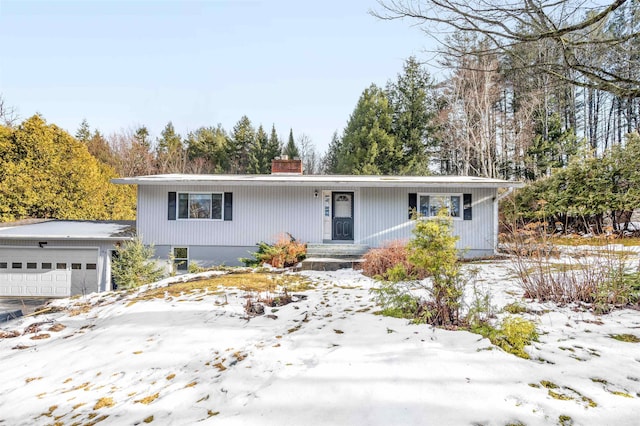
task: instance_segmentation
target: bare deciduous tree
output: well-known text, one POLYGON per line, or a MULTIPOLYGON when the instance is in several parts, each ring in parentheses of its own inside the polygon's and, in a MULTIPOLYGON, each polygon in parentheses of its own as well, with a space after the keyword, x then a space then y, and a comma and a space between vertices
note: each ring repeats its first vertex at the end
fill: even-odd
POLYGON ((116 170, 119 175, 124 177, 142 175, 149 175, 157 172, 154 155, 150 150, 150 146, 136 137, 136 132, 133 128, 127 130, 123 130, 119 133, 112 134, 109 138, 109 144, 117 159, 116 170))
POLYGON ((0 123, 8 127, 12 127, 16 124, 19 119, 19 115, 14 107, 7 105, 2 95, 0 95, 0 123))
POLYGON ((298 137, 297 145, 299 149, 300 156, 303 163, 304 174, 319 174, 320 163, 319 158, 312 141, 310 137, 305 134, 303 134, 298 137))
MULTIPOLYGON (((485 54, 512 54, 516 47, 529 45, 544 44, 551 55, 532 63, 523 58, 514 57, 510 66, 524 68, 534 67, 540 72, 544 72, 577 86, 603 90, 621 97, 640 98, 640 78, 627 70, 640 68, 640 57, 638 50, 640 35, 636 25, 627 24, 622 31, 613 31, 609 29, 617 13, 621 13, 626 2, 631 9, 633 3, 629 0, 609 0, 608 4, 592 0, 524 0, 518 1, 488 0, 379 0, 379 9, 370 13, 383 20, 406 19, 414 21, 429 35, 451 52, 455 51, 456 45, 449 43, 451 35, 456 34, 460 37, 471 36, 480 36, 490 41, 485 54), (609 59, 603 63, 600 59, 605 53, 609 59), (624 61, 625 67, 617 66, 624 61)), ((457 55, 464 56, 469 52, 458 50, 457 55)))

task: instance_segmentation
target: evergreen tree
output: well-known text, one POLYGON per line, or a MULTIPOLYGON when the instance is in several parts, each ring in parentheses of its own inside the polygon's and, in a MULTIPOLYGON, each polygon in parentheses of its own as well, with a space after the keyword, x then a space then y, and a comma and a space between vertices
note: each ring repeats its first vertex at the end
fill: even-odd
POLYGON ((158 167, 161 173, 183 173, 185 168, 185 154, 181 137, 175 130, 172 122, 169 122, 161 133, 161 137, 157 139, 157 151, 158 167))
POLYGON ((82 120, 82 121, 79 128, 78 129, 75 136, 77 140, 81 142, 86 143, 90 140, 91 136, 91 131, 90 127, 86 118, 82 120))
POLYGON ((394 174, 398 167, 399 154, 396 145, 395 139, 391 133, 392 117, 392 112, 385 92, 373 83, 369 88, 365 89, 347 123, 342 140, 342 146, 338 160, 338 172, 344 174, 394 174))
POLYGON ((288 156, 290 160, 291 159, 300 158, 300 155, 299 150, 295 143, 293 135, 292 129, 290 129, 290 132, 287 145, 283 148, 282 154, 288 156))
POLYGON ((255 131, 248 117, 244 115, 233 128, 229 142, 227 146, 227 153, 229 164, 229 171, 232 173, 246 173, 249 162, 249 153, 251 148, 254 144, 255 138, 255 131))
POLYGON ((433 83, 429 74, 418 62, 413 55, 405 61, 402 73, 398 75, 396 81, 387 83, 386 91, 390 105, 393 111, 392 132, 398 142, 401 156, 393 167, 394 172, 401 174, 418 175, 428 175, 429 157, 427 149, 434 147, 435 142, 432 136, 432 121, 435 115, 435 105, 433 96, 430 92, 433 87, 433 83))
POLYGON ((273 124, 267 145, 265 149, 265 154, 266 160, 268 164, 267 168, 266 173, 270 173, 271 169, 271 164, 272 160, 280 155, 282 149, 281 145, 282 145, 275 128, 273 124))
POLYGON ((151 142, 149 136, 149 132, 146 126, 141 126, 136 129, 134 136, 135 140, 141 145, 147 147, 149 150, 151 146, 151 142))
POLYGON ((527 167, 525 171, 526 178, 530 180, 535 180, 541 177, 550 175, 553 168, 563 167, 568 164, 571 157, 577 152, 578 144, 573 129, 563 130, 559 114, 554 113, 547 117, 537 117, 535 125, 535 136, 533 140, 532 145, 528 148, 525 160, 527 167))
POLYGON ((114 256, 112 263, 112 275, 118 289, 131 289, 157 281, 164 276, 162 269, 157 265, 153 258, 155 253, 153 246, 145 246, 140 238, 136 237, 134 240, 126 241, 116 248, 117 256, 114 256))
POLYGON ((339 173, 338 166, 339 162, 339 158, 342 146, 342 141, 339 137, 337 131, 334 131, 332 138, 327 150, 326 154, 323 156, 322 161, 321 170, 323 174, 335 174, 339 173))
POLYGON ((217 127, 202 127, 193 132, 190 132, 185 140, 188 158, 190 163, 191 171, 199 173, 220 173, 226 171, 227 165, 227 134, 219 123, 217 127))
POLYGON ((270 165, 271 159, 268 158, 268 153, 267 151, 269 142, 269 138, 261 124, 256 133, 254 143, 251 148, 249 155, 249 160, 248 173, 255 174, 268 174, 270 171, 270 165))
POLYGON ((28 218, 87 219, 131 219, 135 217, 135 188, 128 186, 113 185, 109 180, 116 177, 115 171, 92 156, 85 145, 57 126, 47 124, 41 116, 35 115, 14 128, 0 126, 0 222, 28 218))
POLYGON ((111 147, 108 142, 98 130, 96 129, 90 139, 85 142, 88 150, 90 154, 103 163, 115 168, 117 167, 117 159, 111 147))

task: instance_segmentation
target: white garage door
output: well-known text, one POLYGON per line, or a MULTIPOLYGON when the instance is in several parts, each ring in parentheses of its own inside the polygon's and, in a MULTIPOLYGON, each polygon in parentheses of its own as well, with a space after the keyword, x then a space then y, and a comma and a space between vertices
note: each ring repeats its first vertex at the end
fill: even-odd
POLYGON ((59 297, 82 294, 98 291, 98 249, 72 248, 0 248, 0 296, 44 296, 59 297))

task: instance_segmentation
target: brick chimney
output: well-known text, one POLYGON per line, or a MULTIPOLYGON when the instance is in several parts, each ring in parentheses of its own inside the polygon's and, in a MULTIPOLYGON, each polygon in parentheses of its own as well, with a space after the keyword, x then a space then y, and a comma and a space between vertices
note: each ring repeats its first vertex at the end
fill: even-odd
POLYGON ((289 159, 288 156, 281 156, 283 157, 278 157, 272 160, 272 165, 271 174, 280 174, 303 175, 303 170, 302 161, 299 159, 289 159))

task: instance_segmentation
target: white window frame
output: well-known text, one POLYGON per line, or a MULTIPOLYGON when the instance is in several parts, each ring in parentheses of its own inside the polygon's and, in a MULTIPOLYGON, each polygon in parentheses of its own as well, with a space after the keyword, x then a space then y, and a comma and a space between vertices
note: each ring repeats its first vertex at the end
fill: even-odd
POLYGON ((174 266, 176 272, 181 272, 187 273, 189 269, 189 246, 173 246, 171 249, 171 254, 173 258, 173 262, 172 269, 174 266), (186 258, 179 258, 175 256, 175 249, 185 249, 187 253, 186 258), (177 266, 180 262, 184 262, 185 268, 181 269, 177 266))
MULTIPOLYGON (((463 200, 464 202, 463 193, 417 193, 417 212, 421 218, 425 218, 426 219, 436 217, 431 215, 423 215, 421 211, 421 197, 427 196, 431 202, 432 197, 446 197, 450 199, 450 197, 458 197, 459 201, 459 216, 452 216, 450 211, 448 216, 455 220, 463 220, 464 214, 463 209, 464 211, 463 200)), ((430 204, 428 209, 430 211, 430 204)))
POLYGON ((176 220, 183 221, 224 221, 224 192, 176 192, 176 220), (186 194, 188 203, 187 208, 187 213, 189 214, 191 210, 191 195, 208 195, 210 198, 210 203, 209 218, 193 218, 189 217, 185 218, 180 217, 180 195, 183 195, 186 194), (220 218, 212 218, 213 200, 212 195, 221 195, 221 210, 220 218))

